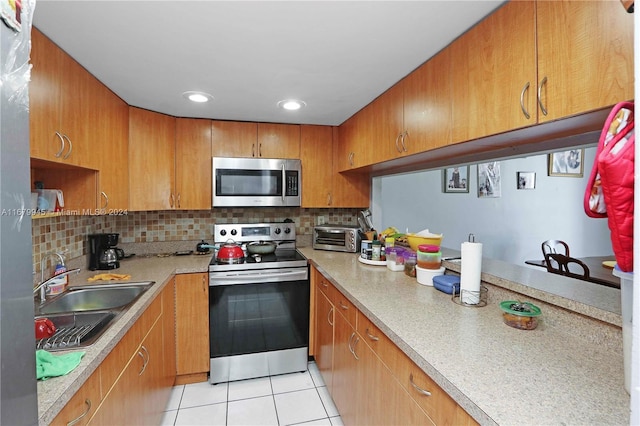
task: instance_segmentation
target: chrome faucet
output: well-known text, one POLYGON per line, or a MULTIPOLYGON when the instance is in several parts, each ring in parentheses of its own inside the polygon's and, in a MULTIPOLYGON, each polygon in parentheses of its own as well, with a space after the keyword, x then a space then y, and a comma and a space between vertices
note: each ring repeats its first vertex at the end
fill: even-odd
POLYGON ((46 293, 48 289, 49 284, 54 280, 63 277, 72 273, 79 273, 80 268, 73 269, 53 276, 45 280, 45 272, 46 262, 50 256, 57 256, 60 264, 64 265, 64 258, 61 253, 57 252, 50 252, 42 256, 40 264, 41 272, 41 279, 39 284, 34 287, 34 295, 40 290, 40 302, 44 303, 46 299, 46 293))

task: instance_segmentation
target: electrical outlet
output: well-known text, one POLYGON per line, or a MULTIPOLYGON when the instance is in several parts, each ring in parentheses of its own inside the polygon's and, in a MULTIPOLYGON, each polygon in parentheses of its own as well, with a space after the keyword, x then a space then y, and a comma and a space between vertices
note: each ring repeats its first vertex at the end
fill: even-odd
POLYGON ((321 215, 317 217, 317 224, 320 225, 324 225, 325 223, 325 217, 321 215))

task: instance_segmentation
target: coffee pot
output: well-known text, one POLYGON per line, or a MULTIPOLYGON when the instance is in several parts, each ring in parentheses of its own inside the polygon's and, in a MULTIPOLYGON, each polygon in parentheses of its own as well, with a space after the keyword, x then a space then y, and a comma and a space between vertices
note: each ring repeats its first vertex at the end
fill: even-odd
POLYGON ((88 236, 88 243, 89 247, 88 254, 88 270, 107 270, 119 268, 120 264, 118 257, 116 246, 120 235, 116 233, 101 233, 99 234, 92 234, 88 236))

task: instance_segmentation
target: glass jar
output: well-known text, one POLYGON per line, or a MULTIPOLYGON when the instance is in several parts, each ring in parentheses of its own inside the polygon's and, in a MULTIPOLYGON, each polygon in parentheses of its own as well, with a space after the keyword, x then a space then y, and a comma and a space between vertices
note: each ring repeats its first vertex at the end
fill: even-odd
POLYGON ((372 255, 371 260, 374 261, 380 261, 381 259, 380 254, 381 256, 381 244, 379 240, 374 240, 372 243, 372 255))
POLYGON ((404 252, 403 259, 404 257, 404 270, 405 274, 411 277, 416 277, 416 273, 417 257, 416 252, 412 251, 404 252))

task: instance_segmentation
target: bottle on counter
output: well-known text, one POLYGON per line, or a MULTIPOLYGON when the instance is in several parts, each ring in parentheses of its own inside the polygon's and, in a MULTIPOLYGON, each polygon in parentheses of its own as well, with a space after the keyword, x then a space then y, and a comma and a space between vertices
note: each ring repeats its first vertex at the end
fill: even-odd
POLYGON ((378 241, 377 236, 376 236, 372 243, 372 259, 370 260, 376 261, 380 261, 381 259, 381 244, 379 240, 378 241))

